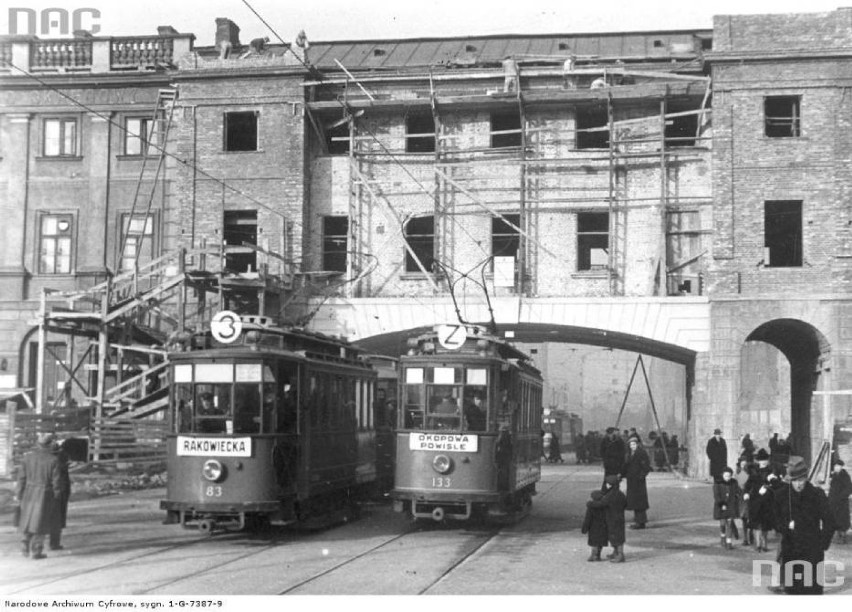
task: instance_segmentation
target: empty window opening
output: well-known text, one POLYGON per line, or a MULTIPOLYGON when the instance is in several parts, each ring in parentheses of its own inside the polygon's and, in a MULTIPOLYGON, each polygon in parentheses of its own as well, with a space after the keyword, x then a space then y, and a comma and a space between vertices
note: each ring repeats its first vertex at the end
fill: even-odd
POLYGON ((435 126, 434 117, 430 114, 415 114, 406 116, 406 151, 416 153, 431 152, 435 152, 435 126))
POLYGON ((323 239, 322 270, 327 271, 345 272, 347 265, 347 251, 349 224, 348 216, 328 216, 323 218, 323 239))
POLYGON ((258 150, 258 131, 257 127, 258 115, 257 111, 242 111, 238 112, 227 112, 224 116, 224 151, 254 151, 258 150))
POLYGON ((73 219, 71 215, 55 215, 45 214, 41 218, 39 241, 39 274, 69 274, 71 270, 71 259, 73 219))
MULTIPOLYGON (((405 239, 411 249, 416 255, 427 272, 431 272, 434 264, 434 216, 424 216, 422 217, 415 217, 407 221, 405 225, 405 239)), ((422 272, 411 253, 406 248, 405 261, 405 272, 422 272)))
POLYGON ((511 111, 507 112, 495 112, 490 115, 491 133, 491 148, 520 147, 522 142, 521 133, 521 119, 519 111, 511 111))
POLYGON ((582 109, 577 110, 576 127, 576 149, 584 149, 609 148, 609 123, 607 110, 604 106, 600 108, 582 109))
POLYGON ((225 211, 223 238, 227 247, 225 266, 228 271, 238 273, 257 271, 257 255, 256 250, 250 247, 257 245, 258 228, 257 221, 257 211, 251 210, 239 210, 237 211, 225 211))
POLYGON ((664 43, 662 40, 656 39, 653 42, 653 47, 656 48, 660 48, 664 47, 664 43))
POLYGON ((373 51, 373 56, 378 57, 385 56, 387 52, 383 49, 379 48, 375 48, 373 51))
POLYGON ((517 257, 520 245, 520 232, 515 228, 520 226, 520 214, 503 214, 502 217, 492 217, 492 255, 495 257, 517 257))
POLYGON ((686 147, 695 146, 699 114, 696 112, 686 115, 681 115, 680 113, 699 110, 692 107, 677 105, 671 105, 667 110, 665 130, 665 147, 686 147))
POLYGON ((765 206, 765 244, 764 265, 768 267, 801 267, 803 262, 802 251, 802 201, 766 201, 765 206))
POLYGON ((468 52, 476 52, 477 50, 476 46, 475 46, 471 44, 467 44, 465 47, 465 51, 468 52))
POLYGON ((769 96, 764 99, 765 123, 765 133, 768 138, 800 137, 800 96, 769 96))
POLYGON ((47 157, 72 157, 77 156, 77 142, 78 138, 77 129, 77 119, 47 119, 44 121, 43 148, 43 154, 47 157))
POLYGON ((350 130, 348 121, 341 124, 326 128, 325 132, 326 136, 326 147, 329 155, 344 155, 349 153, 350 149, 350 130))
POLYGON ((603 270, 608 269, 609 229, 609 213, 577 213, 577 227, 578 271, 603 270))

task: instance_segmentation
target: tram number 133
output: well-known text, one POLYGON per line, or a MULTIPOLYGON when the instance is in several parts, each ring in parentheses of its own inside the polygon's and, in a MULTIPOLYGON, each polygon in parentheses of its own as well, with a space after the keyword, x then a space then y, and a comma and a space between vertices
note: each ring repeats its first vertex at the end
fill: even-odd
POLYGON ((204 490, 205 497, 221 497, 223 493, 222 486, 206 486, 204 490))
POLYGON ((430 480, 432 480, 432 486, 436 488, 447 488, 451 487, 451 479, 448 477, 434 477, 430 480))

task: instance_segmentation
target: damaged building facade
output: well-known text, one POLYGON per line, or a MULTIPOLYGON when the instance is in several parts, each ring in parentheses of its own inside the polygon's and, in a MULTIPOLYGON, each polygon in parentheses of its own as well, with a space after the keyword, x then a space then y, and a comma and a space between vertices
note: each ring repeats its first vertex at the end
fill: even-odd
POLYGON ((223 308, 284 318, 322 332, 345 336, 379 352, 400 354, 412 329, 460 320, 496 325, 525 343, 567 342, 633 351, 674 363, 683 371, 690 473, 704 474, 703 443, 715 427, 723 427, 733 454, 739 434, 749 430, 758 441, 789 424, 803 453, 821 440, 818 390, 844 389, 845 228, 843 195, 849 187, 842 134, 848 128, 841 50, 852 33, 841 12, 803 16, 719 17, 708 30, 395 40, 244 44, 235 23, 219 18, 214 46, 193 46, 193 37, 168 29, 121 46, 124 39, 2 40, 0 171, 9 239, 2 245, 2 354, 13 389, 31 389, 41 409, 56 401, 70 375, 81 380, 71 391, 80 403, 95 401, 102 415, 130 403, 130 414, 152 414, 162 400, 124 393, 135 377, 159 371, 167 346, 223 308), (788 38, 811 50, 791 54, 788 38), (815 51, 807 37, 830 46, 815 51))

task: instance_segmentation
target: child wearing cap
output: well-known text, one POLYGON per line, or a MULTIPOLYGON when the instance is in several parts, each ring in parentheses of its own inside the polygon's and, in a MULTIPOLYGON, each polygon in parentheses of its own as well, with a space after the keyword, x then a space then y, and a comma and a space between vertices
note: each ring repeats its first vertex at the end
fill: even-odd
POLYGON ((606 509, 602 507, 594 507, 592 502, 599 502, 603 497, 603 491, 596 490, 591 493, 591 501, 587 502, 587 507, 581 533, 588 534, 588 544, 591 548, 591 553, 587 561, 592 562, 601 561, 601 552, 603 547, 607 545, 607 534, 606 509))
POLYGON ((627 498, 619 487, 620 478, 615 474, 606 476, 602 491, 604 496, 599 500, 592 500, 586 503, 589 508, 605 508, 607 535, 610 544, 613 548, 613 552, 606 557, 615 563, 623 563, 625 560, 623 548, 625 541, 625 512, 627 504, 627 498))
POLYGON ((739 508, 740 490, 738 482, 733 477, 733 470, 727 466, 723 469, 721 482, 715 483, 713 488, 714 498, 714 507, 713 518, 719 520, 720 528, 720 536, 722 547, 729 550, 733 548, 734 519, 739 516, 739 508))

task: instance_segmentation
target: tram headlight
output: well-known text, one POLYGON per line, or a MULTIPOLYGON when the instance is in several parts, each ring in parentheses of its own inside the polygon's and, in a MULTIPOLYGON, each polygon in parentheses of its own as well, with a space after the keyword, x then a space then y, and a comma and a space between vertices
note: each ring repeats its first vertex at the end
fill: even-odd
POLYGON ((219 461, 214 459, 206 460, 201 471, 204 478, 212 482, 216 482, 223 479, 225 472, 224 466, 219 461))
POLYGON ((433 460, 432 465, 435 471, 441 474, 445 474, 451 471, 453 464, 452 459, 445 455, 436 455, 433 460))

